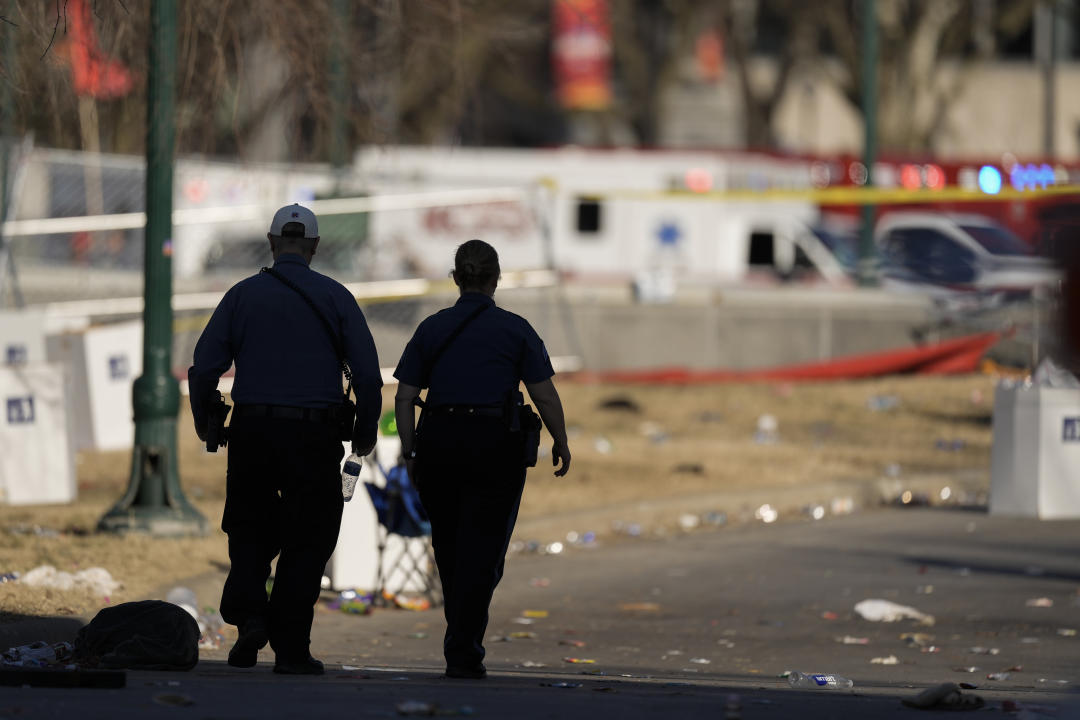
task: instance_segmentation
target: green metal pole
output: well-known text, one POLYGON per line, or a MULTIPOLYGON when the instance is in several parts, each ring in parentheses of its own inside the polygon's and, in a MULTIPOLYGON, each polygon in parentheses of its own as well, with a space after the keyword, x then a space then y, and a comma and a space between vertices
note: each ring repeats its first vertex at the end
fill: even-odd
MULTIPOLYGON (((14 26, 7 22, 3 22, 3 37, 5 77, 0 80, 0 308, 6 304, 5 286, 11 269, 12 258, 4 254, 7 250, 2 225, 8 218, 8 208, 11 192, 11 151, 14 135, 14 106, 11 89, 14 79, 16 58, 14 26)), ((10 18, 13 14, 15 0, 7 0, 2 7, 4 16, 10 18)), ((13 287, 16 305, 20 305, 17 287, 13 287)))
POLYGON ((172 323, 171 295, 172 203, 174 129, 173 101, 176 60, 176 0, 154 0, 151 4, 151 29, 148 72, 146 201, 143 374, 134 382, 133 400, 135 424, 135 441, 129 486, 125 495, 99 522, 99 530, 118 532, 138 531, 165 536, 206 534, 207 520, 187 501, 180 488, 177 457, 177 420, 180 399, 179 386, 171 367, 172 323))
MULTIPOLYGON (((2 22, 3 36, 5 76, 0 87, 0 154, 0 216, 0 223, 7 219, 7 214, 11 180, 10 173, 11 150, 14 134, 13 120, 14 110, 11 88, 14 78, 14 72, 16 60, 14 26, 7 22, 2 22)), ((14 9, 14 0, 8 0, 4 4, 4 17, 11 17, 14 9)), ((0 234, 0 248, 3 248, 3 238, 0 234)))
MULTIPOLYGON (((863 162, 866 168, 866 188, 873 187, 873 169, 877 152, 877 61, 878 50, 876 0, 862 0, 861 34, 862 38, 861 57, 861 93, 864 121, 864 145, 863 162)), ((874 231, 875 207, 865 203, 862 207, 862 216, 858 270, 858 283, 863 286, 876 286, 874 231)))

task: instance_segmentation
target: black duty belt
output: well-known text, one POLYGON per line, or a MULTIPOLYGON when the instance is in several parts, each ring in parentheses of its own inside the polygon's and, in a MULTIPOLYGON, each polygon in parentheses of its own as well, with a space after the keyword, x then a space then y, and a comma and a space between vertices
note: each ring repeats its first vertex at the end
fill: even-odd
POLYGON ((471 405, 442 405, 440 406, 428 406, 424 411, 434 415, 478 416, 503 417, 504 411, 502 406, 482 405, 477 406, 471 405))
POLYGON ((335 423, 339 418, 339 410, 335 408, 311 408, 261 404, 249 404, 247 405, 238 405, 234 410, 234 417, 259 417, 308 421, 318 423, 335 423))

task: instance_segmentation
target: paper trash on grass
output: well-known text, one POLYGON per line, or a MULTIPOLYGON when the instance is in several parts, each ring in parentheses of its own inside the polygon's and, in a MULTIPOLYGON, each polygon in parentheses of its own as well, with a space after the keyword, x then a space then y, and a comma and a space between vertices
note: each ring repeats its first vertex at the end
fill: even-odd
POLYGON ((895 622, 907 619, 914 619, 925 625, 932 626, 935 622, 934 617, 909 606, 900 605, 887 600, 879 599, 868 599, 858 602, 854 607, 855 612, 865 619, 874 622, 895 622))
POLYGON ((871 658, 870 662, 871 664, 890 665, 895 665, 899 664, 898 658, 894 655, 890 655, 888 656, 871 658))
POLYGON ((63 571, 59 571, 52 565, 43 565, 30 570, 19 578, 19 582, 30 586, 50 588, 65 591, 78 588, 91 590, 95 595, 104 596, 113 594, 123 584, 113 579, 108 571, 100 567, 93 567, 85 569, 73 574, 63 571))

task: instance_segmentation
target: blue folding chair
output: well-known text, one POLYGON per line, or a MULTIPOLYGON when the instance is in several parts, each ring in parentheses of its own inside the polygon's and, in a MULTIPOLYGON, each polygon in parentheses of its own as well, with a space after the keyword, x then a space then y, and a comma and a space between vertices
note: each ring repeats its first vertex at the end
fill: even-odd
POLYGON ((387 593, 394 597, 413 581, 419 589, 415 591, 427 599, 433 607, 442 604, 441 590, 430 539, 431 527, 417 490, 410 480, 404 463, 400 463, 387 470, 375 461, 386 483, 381 486, 369 481, 364 483, 377 516, 376 541, 378 556, 377 573, 372 602, 378 605, 387 604, 387 593), (391 557, 387 547, 391 534, 401 538, 400 550, 391 557), (398 572, 400 579, 395 588, 388 587, 388 583, 398 572))

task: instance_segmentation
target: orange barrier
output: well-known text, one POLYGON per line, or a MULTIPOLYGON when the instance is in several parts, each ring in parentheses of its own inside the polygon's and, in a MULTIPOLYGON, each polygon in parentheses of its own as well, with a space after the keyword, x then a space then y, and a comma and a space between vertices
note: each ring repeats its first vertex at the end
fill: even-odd
POLYGON ((877 377, 896 374, 958 374, 975 372, 983 355, 1003 336, 999 332, 989 332, 949 340, 925 346, 849 356, 822 362, 753 370, 693 370, 678 367, 638 370, 576 373, 574 377, 580 381, 593 382, 635 384, 700 384, 730 382, 775 381, 807 381, 838 380, 877 377))

